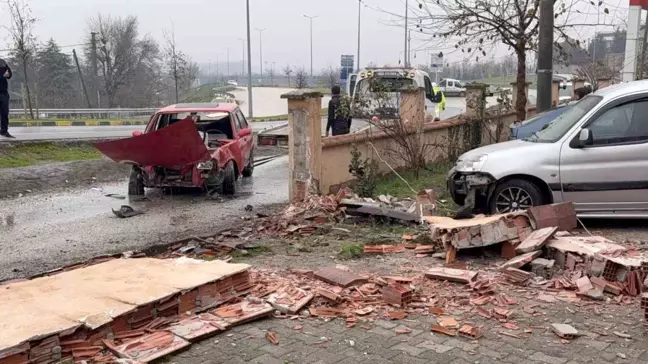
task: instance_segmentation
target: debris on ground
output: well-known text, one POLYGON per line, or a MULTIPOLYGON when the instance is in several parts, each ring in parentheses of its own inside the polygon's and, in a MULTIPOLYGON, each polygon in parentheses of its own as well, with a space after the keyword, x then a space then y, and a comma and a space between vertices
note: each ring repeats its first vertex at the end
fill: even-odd
POLYGON ((112 209, 113 214, 118 217, 121 218, 128 218, 143 214, 143 212, 138 210, 133 209, 131 206, 126 205, 122 205, 119 210, 112 209))

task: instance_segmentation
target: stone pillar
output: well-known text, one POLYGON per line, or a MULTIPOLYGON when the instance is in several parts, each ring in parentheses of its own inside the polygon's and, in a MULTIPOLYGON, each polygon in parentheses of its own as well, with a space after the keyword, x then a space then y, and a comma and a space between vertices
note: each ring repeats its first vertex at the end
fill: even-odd
MULTIPOLYGON (((517 98, 517 82, 513 82, 511 83, 512 93, 512 103, 514 109, 516 104, 517 98)), ((529 98, 529 87, 531 84, 531 82, 526 82, 525 87, 525 92, 527 100, 527 107, 530 103, 529 98)))
POLYGON ((485 112, 486 104, 486 90, 488 87, 488 85, 480 83, 471 83, 466 85, 466 110, 465 114, 467 118, 474 119, 479 119, 483 118, 485 112))
POLYGON ((304 89, 294 91, 281 95, 281 99, 287 99, 288 105, 289 139, 289 201, 303 201, 308 194, 319 194, 319 183, 321 179, 322 127, 321 107, 322 93, 317 91, 304 89))
POLYGON ((601 78, 597 80, 597 89, 601 89, 610 86, 611 82, 612 81, 608 78, 601 78))
POLYGON ((419 88, 411 91, 404 91, 400 93, 399 110, 401 120, 410 124, 418 124, 424 122, 426 113, 425 106, 425 93, 424 89, 419 88))
POLYGON ((560 91, 561 81, 559 80, 553 80, 552 83, 552 108, 556 107, 560 102, 560 91))

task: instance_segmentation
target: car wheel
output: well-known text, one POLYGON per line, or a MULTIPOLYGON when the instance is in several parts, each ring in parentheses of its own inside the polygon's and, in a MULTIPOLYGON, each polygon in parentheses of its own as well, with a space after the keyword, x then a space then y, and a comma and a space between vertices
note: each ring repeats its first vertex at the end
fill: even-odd
POLYGON ((459 97, 465 97, 466 95, 466 93, 462 91, 462 92, 459 93, 459 97))
POLYGON ((236 174, 235 170, 234 163, 228 162, 225 167, 224 172, 224 177, 222 185, 223 195, 234 195, 236 192, 236 174))
POLYGON ((509 213, 514 211, 523 210, 543 204, 544 200, 542 193, 538 187, 533 183, 525 180, 513 179, 498 185, 493 192, 489 205, 489 209, 492 214, 501 213, 509 213))
POLYGON ((253 150, 250 154, 250 156, 249 161, 247 165, 244 169, 242 173, 243 177, 250 177, 253 175, 254 169, 254 154, 253 150))
POLYGON ((133 196, 141 196, 145 194, 145 190, 143 178, 142 174, 141 169, 137 168, 138 167, 133 167, 130 174, 129 178, 128 191, 128 195, 133 196))

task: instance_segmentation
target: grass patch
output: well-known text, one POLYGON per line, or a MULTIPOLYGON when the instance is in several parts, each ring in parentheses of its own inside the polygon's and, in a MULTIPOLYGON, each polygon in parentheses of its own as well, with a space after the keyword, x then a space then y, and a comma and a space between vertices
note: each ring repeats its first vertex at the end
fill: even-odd
POLYGON ((342 244, 340 247, 340 251, 338 255, 341 259, 347 260, 352 259, 357 259, 363 256, 364 252, 364 247, 360 244, 342 244))
MULTIPOLYGON (((420 173, 417 179, 411 171, 404 170, 398 172, 409 184, 414 190, 418 191, 424 189, 432 189, 436 191, 437 199, 440 202, 438 208, 439 213, 443 215, 449 214, 456 211, 456 206, 452 200, 447 187, 446 181, 447 173, 452 167, 452 163, 446 162, 427 165, 429 166, 420 173)), ((401 198, 406 197, 415 198, 414 194, 402 180, 392 173, 390 173, 379 179, 375 191, 376 196, 383 194, 401 198)))
POLYGON ((23 167, 38 164, 43 164, 55 162, 61 162, 81 160, 86 160, 99 159, 103 156, 91 144, 83 144, 70 146, 58 145, 54 143, 30 143, 26 144, 22 144, 6 146, 0 149, 0 168, 8 168, 23 167))

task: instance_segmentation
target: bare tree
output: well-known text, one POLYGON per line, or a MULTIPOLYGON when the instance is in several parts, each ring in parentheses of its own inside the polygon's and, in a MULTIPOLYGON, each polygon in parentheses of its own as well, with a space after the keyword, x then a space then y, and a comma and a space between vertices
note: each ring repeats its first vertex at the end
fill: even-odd
POLYGON ((302 68, 298 68, 295 74, 295 78, 296 88, 300 89, 307 88, 308 86, 308 75, 304 69, 302 68))
MULTIPOLYGON (((455 48, 469 58, 473 57, 478 60, 498 45, 503 44, 513 51, 517 59, 517 93, 515 109, 519 120, 525 119, 527 98, 524 91, 527 71, 527 51, 538 51, 539 9, 541 0, 420 0, 414 21, 418 30, 429 35, 440 43, 454 43, 455 48)), ((609 13, 602 0, 589 3, 584 0, 559 0, 555 2, 554 18, 555 44, 565 41, 580 44, 579 40, 571 39, 567 33, 569 28, 595 24, 579 24, 573 17, 579 12, 592 10, 580 10, 587 6, 593 8, 595 12, 609 13)))
POLYGON ((614 70, 607 64, 602 59, 597 61, 593 61, 578 67, 577 72, 578 76, 588 82, 592 85, 592 91, 596 91, 598 88, 598 80, 603 79, 611 79, 621 71, 619 70, 614 70))
POLYGON ((175 103, 179 102, 179 86, 182 82, 188 67, 184 53, 178 49, 173 28, 172 27, 171 31, 163 30, 165 42, 164 47, 164 60, 175 89, 175 103))
POLYGON ((287 77, 288 81, 288 87, 290 87, 291 83, 291 75, 293 74, 293 70, 289 64, 287 64, 285 68, 283 70, 283 74, 287 77))
POLYGON ((339 77, 340 71, 339 69, 335 69, 331 66, 328 66, 328 67, 322 70, 322 80, 325 86, 330 89, 334 86, 339 84, 339 77))
MULTIPOLYGON (((138 22, 137 18, 133 16, 114 18, 99 15, 89 20, 89 29, 98 34, 97 58, 99 63, 104 92, 106 96, 108 107, 113 107, 119 91, 130 85, 136 74, 144 69, 158 68, 159 50, 157 43, 149 36, 139 37, 138 22)), ((92 55, 91 47, 86 47, 86 55, 92 55)))
POLYGON ((271 66, 266 68, 266 72, 270 77, 270 85, 273 85, 274 83, 274 79, 275 71, 274 67, 271 66))
POLYGON ((11 41, 11 51, 12 57, 19 61, 22 70, 27 102, 31 118, 33 119, 34 115, 28 75, 31 64, 35 56, 36 48, 36 38, 33 34, 33 29, 37 19, 32 16, 30 8, 24 0, 9 0, 8 4, 11 20, 10 26, 6 27, 9 32, 11 41))

